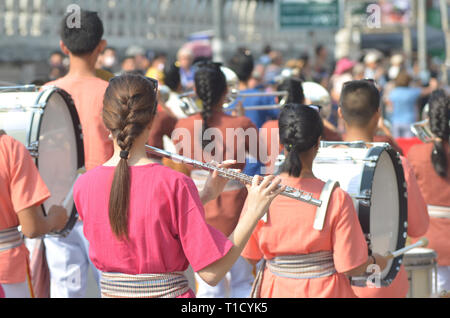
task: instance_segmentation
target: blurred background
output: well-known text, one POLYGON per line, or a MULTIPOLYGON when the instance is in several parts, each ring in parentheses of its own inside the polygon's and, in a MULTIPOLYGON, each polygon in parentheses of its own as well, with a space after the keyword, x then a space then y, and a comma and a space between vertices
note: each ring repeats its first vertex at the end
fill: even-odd
MULTIPOLYGON (((447 9, 449 2, 445 0, 383 0, 375 1, 353 0, 94 0, 0 0, 0 85, 25 84, 40 79, 57 77, 64 73, 67 61, 60 53, 58 28, 61 18, 72 4, 98 12, 105 25, 105 36, 111 48, 105 53, 106 67, 114 71, 133 66, 129 57, 135 58, 138 68, 147 68, 156 58, 175 58, 178 50, 188 42, 195 42, 200 46, 209 45, 215 60, 224 61, 239 47, 249 48, 255 57, 264 57, 271 50, 271 63, 282 65, 291 59, 300 60, 306 68, 314 63, 319 45, 324 48, 322 57, 332 72, 337 60, 345 56, 360 62, 369 49, 377 50, 382 62, 399 52, 405 57, 405 62, 411 69, 416 68, 426 79, 427 73, 440 72, 445 69, 446 47, 447 9)), ((441 74, 444 81, 447 74, 441 74)))

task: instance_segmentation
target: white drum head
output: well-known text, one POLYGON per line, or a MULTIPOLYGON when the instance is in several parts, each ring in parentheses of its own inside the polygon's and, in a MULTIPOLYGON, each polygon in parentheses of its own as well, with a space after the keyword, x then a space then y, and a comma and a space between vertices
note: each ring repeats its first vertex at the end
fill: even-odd
MULTIPOLYGON (((51 193, 51 197, 43 204, 46 211, 54 204, 58 205, 61 204, 71 189, 77 175, 78 165, 77 138, 73 123, 71 114, 63 97, 59 93, 55 92, 50 95, 40 122, 39 133, 39 156, 37 160, 39 171, 43 179, 51 193)), ((74 207, 72 203, 71 209, 74 207)))
MULTIPOLYGON (((406 239, 406 220, 407 206, 403 172, 397 153, 386 145, 371 144, 375 147, 366 148, 338 147, 321 147, 314 162, 313 171, 316 176, 324 181, 330 179, 339 181, 340 187, 352 197, 363 231, 369 243, 372 252, 383 255, 403 247, 406 239)), ((401 256, 388 262, 385 270, 380 273, 383 285, 390 284, 397 274, 401 261, 401 256)), ((346 143, 332 143, 338 146, 341 144, 347 146, 346 143)))
MULTIPOLYGON (((377 163, 372 185, 372 195, 370 221, 370 228, 372 247, 372 252, 384 255, 388 251, 395 251, 396 249, 399 226, 399 220, 398 216, 399 206, 399 197, 397 180, 394 167, 390 158, 387 152, 383 151, 380 156, 377 163)), ((384 277, 391 265, 392 261, 389 261, 388 265, 382 275, 384 277)))

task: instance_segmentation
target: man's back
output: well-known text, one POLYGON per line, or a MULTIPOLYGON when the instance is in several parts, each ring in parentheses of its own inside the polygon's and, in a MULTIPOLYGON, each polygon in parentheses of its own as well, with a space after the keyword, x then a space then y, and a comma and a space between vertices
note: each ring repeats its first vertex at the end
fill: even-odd
POLYGON ((83 76, 83 77, 66 76, 55 81, 45 84, 56 86, 66 91, 72 96, 81 122, 85 155, 85 164, 87 171, 103 163, 113 155, 113 143, 108 137, 109 133, 103 123, 102 116, 103 100, 104 94, 109 83, 96 77, 83 76))

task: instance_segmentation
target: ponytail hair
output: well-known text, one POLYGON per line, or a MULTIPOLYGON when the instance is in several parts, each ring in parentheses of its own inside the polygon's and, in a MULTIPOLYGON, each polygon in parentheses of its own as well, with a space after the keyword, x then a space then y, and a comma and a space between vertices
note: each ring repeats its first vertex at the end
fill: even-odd
POLYGON ((203 108, 201 114, 203 121, 201 139, 202 137, 202 148, 205 148, 209 141, 203 139, 203 135, 208 126, 208 122, 214 110, 221 98, 226 92, 227 88, 227 84, 225 76, 220 67, 220 63, 206 62, 200 62, 196 64, 197 68, 194 76, 194 80, 196 92, 197 95, 202 102, 203 108))
POLYGON ((156 99, 157 86, 153 80, 137 74, 126 74, 112 79, 109 84, 104 96, 102 117, 106 128, 112 132, 112 134, 121 150, 120 156, 121 158, 115 169, 113 180, 110 192, 109 205, 109 219, 112 231, 117 238, 128 238, 128 214, 130 191, 130 176, 128 164, 128 157, 134 141, 144 130, 153 119, 156 112, 156 108, 157 104, 156 99))
POLYGON ((433 149, 431 155, 431 159, 433 167, 438 175, 442 177, 446 177, 448 168, 447 155, 448 155, 445 150, 444 143, 449 144, 450 126, 450 99, 443 89, 439 89, 432 92, 429 101, 429 114, 430 128, 433 134, 441 140, 433 140, 433 149))
POLYGON ((302 80, 299 78, 293 77, 283 79, 283 80, 277 87, 278 92, 279 91, 288 91, 286 103, 290 103, 303 104, 305 103, 305 97, 302 85, 302 80))
POLYGON ((302 170, 302 165, 299 157, 301 153, 307 151, 316 145, 319 137, 323 134, 323 122, 318 112, 314 109, 308 106, 301 104, 293 104, 289 103, 284 106, 279 117, 279 129, 280 141, 284 146, 287 151, 287 155, 284 163, 282 167, 282 172, 287 172, 290 176, 299 177, 302 170))

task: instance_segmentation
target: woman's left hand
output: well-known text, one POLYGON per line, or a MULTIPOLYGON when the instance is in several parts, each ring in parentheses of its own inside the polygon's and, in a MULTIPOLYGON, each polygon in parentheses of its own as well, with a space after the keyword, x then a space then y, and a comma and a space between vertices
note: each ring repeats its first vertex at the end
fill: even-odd
MULTIPOLYGON (((201 199, 203 204, 205 204, 210 201, 215 199, 221 194, 225 187, 229 179, 219 176, 218 170, 216 170, 210 173, 203 189, 200 194, 201 199)), ((213 161, 209 163, 216 166, 219 168, 228 168, 228 170, 232 166, 236 164, 236 160, 226 160, 219 164, 213 161)), ((241 172, 240 170, 236 170, 237 172, 241 172)))

